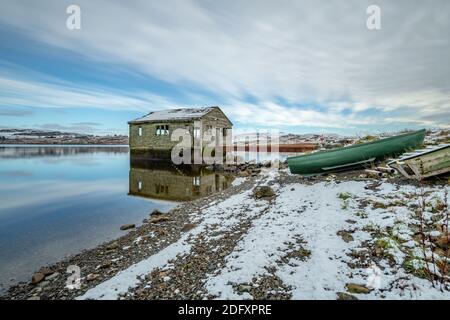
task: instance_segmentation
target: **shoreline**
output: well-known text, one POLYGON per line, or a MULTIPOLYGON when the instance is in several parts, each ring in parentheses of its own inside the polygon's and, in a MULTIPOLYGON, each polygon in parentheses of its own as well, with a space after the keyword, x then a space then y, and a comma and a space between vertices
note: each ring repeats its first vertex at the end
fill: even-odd
POLYGON ((72 144, 74 143, 68 144, 44 144, 38 143, 34 144, 30 143, 19 144, 15 143, 8 144, 0 143, 0 147, 10 147, 8 146, 15 147, 15 146, 22 147, 28 147, 26 146, 33 147, 37 146, 48 147, 72 147, 70 146, 77 147, 83 146, 88 147, 99 147, 103 146, 108 147, 125 147, 129 148, 129 144, 72 144))
MULTIPOLYGON (((55 263, 44 266, 37 270, 45 275, 45 279, 37 284, 32 283, 32 273, 29 282, 20 282, 7 288, 0 296, 0 300, 11 299, 33 299, 37 293, 41 299, 73 299, 93 287, 131 266, 162 250, 178 240, 186 232, 192 227, 189 221, 189 214, 208 203, 215 201, 219 198, 227 198, 229 194, 241 191, 241 186, 233 186, 220 193, 180 204, 168 212, 154 215, 149 211, 149 217, 144 220, 142 225, 132 228, 125 234, 119 237, 101 244, 93 248, 84 250, 61 260, 55 263), (70 290, 66 288, 66 281, 70 275, 66 271, 69 265, 75 265, 81 267, 81 277, 87 281, 82 281, 81 290, 70 290), (152 217, 157 218, 163 215, 168 221, 152 223, 152 217), (50 294, 40 294, 44 291, 50 291, 50 294)), ((247 184, 251 183, 250 178, 247 184)))
MULTIPOLYGON (((418 222, 413 213, 418 192, 424 187, 431 207, 426 210, 436 211, 441 206, 432 202, 450 188, 445 180, 433 180, 422 185, 400 178, 371 179, 358 171, 307 178, 289 174, 286 169, 262 168, 259 173, 250 175, 238 173, 239 183, 217 194, 181 204, 166 214, 153 215, 141 226, 130 231, 122 237, 81 253, 41 270, 47 276, 37 284, 21 284, 12 287, 1 299, 262 299, 385 299, 406 298, 411 299, 450 298, 450 288, 441 290, 427 279, 427 270, 420 266, 420 252, 413 251, 419 246, 414 225, 418 222), (81 288, 76 290, 65 289, 68 265, 78 265, 81 269, 81 288), (373 288, 367 284, 372 269, 381 271, 381 288, 373 288)), ((440 242, 442 233, 432 241, 440 242)))

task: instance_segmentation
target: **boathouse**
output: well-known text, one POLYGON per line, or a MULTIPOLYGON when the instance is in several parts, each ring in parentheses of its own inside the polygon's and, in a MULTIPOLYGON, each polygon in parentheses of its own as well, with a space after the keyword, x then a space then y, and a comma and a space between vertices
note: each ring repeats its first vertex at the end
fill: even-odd
POLYGON ((231 136, 232 123, 219 107, 213 106, 214 107, 170 109, 159 111, 154 111, 140 118, 128 122, 129 126, 129 142, 131 154, 136 154, 159 158, 170 158, 172 148, 180 143, 176 139, 172 139, 173 132, 177 129, 183 129, 190 134, 192 142, 192 147, 200 145, 200 149, 203 142, 203 133, 207 131, 215 133, 217 137, 221 135, 222 139, 216 139, 217 143, 221 143, 221 145, 226 151, 226 138, 227 134, 231 136))

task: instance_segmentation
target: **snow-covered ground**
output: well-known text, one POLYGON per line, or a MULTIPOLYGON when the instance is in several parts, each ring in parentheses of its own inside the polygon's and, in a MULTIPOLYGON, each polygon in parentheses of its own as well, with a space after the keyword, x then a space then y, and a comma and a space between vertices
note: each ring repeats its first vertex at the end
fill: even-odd
MULTIPOLYGON (((211 245, 211 252, 225 252, 222 261, 214 257, 208 257, 216 267, 210 272, 203 275, 201 290, 202 298, 243 299, 253 299, 262 283, 276 279, 277 285, 266 293, 269 297, 284 294, 293 299, 336 299, 339 293, 351 294, 359 299, 450 299, 450 291, 437 281, 433 284, 428 278, 430 272, 442 278, 446 276, 442 271, 446 268, 444 251, 432 242, 446 235, 443 225, 449 199, 445 198, 450 186, 428 187, 418 187, 391 183, 386 180, 305 182, 300 179, 295 180, 285 172, 267 170, 263 172, 255 188, 270 186, 275 193, 274 197, 256 199, 252 189, 233 195, 225 200, 210 203, 191 216, 192 220, 197 226, 169 247, 133 266, 86 292, 80 299, 116 299, 146 281, 144 277, 157 269, 164 275, 164 282, 176 281, 169 275, 176 269, 177 261, 198 254, 193 251, 194 244, 211 245), (428 237, 428 228, 423 233, 430 239, 425 242, 425 253, 430 261, 427 266, 424 262, 424 252, 418 231, 424 224, 435 227, 428 237), (241 232, 231 248, 221 248, 220 239, 228 239, 237 232, 241 232), (419 216, 417 212, 423 199, 425 204, 425 211, 419 216), (429 248, 437 249, 432 253, 429 248)), ((157 290, 156 285, 149 281, 145 285, 145 290, 157 290)), ((175 294, 183 290, 176 287, 175 294)), ((236 185, 244 183, 242 178, 236 185)))

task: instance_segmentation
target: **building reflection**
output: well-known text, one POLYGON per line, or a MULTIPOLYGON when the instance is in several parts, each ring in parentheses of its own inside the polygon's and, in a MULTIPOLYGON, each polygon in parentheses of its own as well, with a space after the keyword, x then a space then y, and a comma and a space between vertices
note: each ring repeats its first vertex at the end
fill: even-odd
POLYGON ((234 179, 234 177, 226 174, 216 172, 209 170, 203 166, 176 166, 169 162, 161 162, 142 159, 135 159, 131 158, 130 162, 129 183, 129 195, 143 197, 151 199, 156 199, 174 201, 188 201, 192 200, 219 192, 229 187, 234 179))

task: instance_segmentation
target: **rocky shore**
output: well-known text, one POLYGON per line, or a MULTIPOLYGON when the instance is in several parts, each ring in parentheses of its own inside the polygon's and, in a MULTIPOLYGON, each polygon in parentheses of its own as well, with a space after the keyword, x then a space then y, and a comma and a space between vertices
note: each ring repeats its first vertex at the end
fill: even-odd
POLYGON ((121 226, 126 235, 53 265, 43 268, 31 277, 29 282, 12 287, 1 299, 300 299, 421 299, 450 298, 449 283, 448 192, 450 188, 446 180, 433 181, 422 185, 395 177, 373 179, 358 171, 347 173, 310 178, 289 174, 284 165, 266 163, 214 168, 234 173, 239 176, 233 186, 217 194, 181 205, 167 213, 153 212, 138 229, 132 225, 121 226), (78 266, 80 270, 80 288, 67 288, 68 266, 78 266))
POLYGON ((252 185, 254 181, 250 179, 241 185, 230 188, 218 194, 182 204, 167 213, 163 213, 158 211, 150 212, 148 218, 144 220, 142 225, 137 228, 133 225, 120 226, 121 229, 127 232, 124 236, 89 250, 84 251, 76 255, 52 265, 43 267, 30 277, 30 282, 26 283, 22 282, 10 288, 6 294, 0 297, 0 299, 73 299, 100 283, 110 278, 119 272, 144 259, 160 251, 176 241, 185 233, 196 227, 195 223, 190 223, 190 215, 206 204, 226 198, 233 194, 241 192, 252 185), (79 266, 81 273, 82 281, 79 289, 69 289, 66 282, 71 275, 68 271, 69 266, 79 266))

